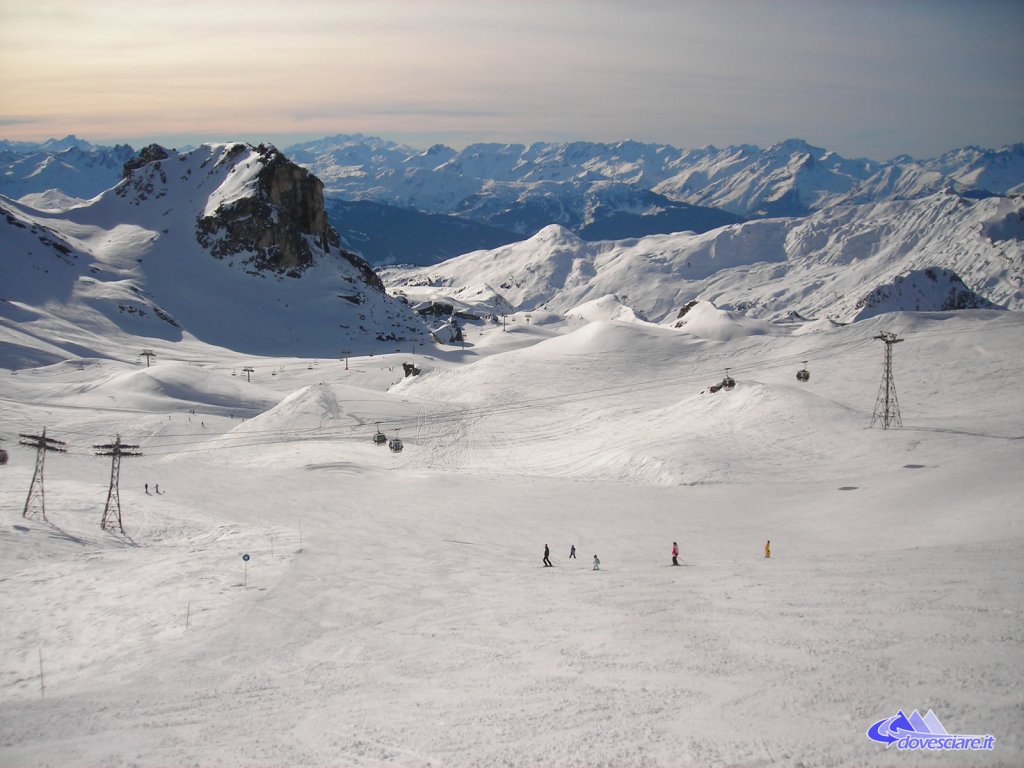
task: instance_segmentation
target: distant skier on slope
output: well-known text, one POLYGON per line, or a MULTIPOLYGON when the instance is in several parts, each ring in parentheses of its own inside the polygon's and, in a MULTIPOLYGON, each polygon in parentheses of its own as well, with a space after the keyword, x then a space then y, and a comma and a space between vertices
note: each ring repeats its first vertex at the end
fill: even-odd
POLYGON ((593 561, 593 570, 598 571, 596 570, 600 570, 600 561, 597 555, 595 553, 593 561))
POLYGON ((574 544, 572 544, 570 549, 569 558, 572 559, 576 559, 576 549, 574 544))
POLYGON ((545 544, 543 562, 545 567, 552 567, 552 563, 550 561, 549 556, 550 552, 547 544, 545 544))
POLYGON ((765 552, 764 557, 767 559, 771 557, 770 540, 767 540, 765 545, 764 552, 765 552))
POLYGON ((672 551, 672 566, 679 566, 678 558, 679 554, 679 550, 677 542, 673 542, 672 551))

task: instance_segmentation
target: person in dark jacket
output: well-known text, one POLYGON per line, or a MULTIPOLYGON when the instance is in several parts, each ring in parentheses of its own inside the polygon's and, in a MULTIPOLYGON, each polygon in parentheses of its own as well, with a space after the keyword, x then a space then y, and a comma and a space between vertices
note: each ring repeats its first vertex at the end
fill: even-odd
POLYGON ((550 562, 549 555, 550 553, 548 545, 546 544, 544 549, 544 553, 543 562, 545 567, 552 567, 552 563, 550 562))

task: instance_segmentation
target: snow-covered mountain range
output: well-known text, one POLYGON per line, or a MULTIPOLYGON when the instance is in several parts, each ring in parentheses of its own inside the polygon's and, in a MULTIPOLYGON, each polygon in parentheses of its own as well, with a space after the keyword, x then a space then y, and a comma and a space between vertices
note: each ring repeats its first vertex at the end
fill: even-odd
POLYGON ((292 146, 285 151, 324 180, 326 194, 370 200, 436 213, 450 213, 531 235, 538 219, 576 229, 604 220, 610 210, 648 217, 680 204, 720 209, 740 217, 797 216, 838 204, 922 197, 944 189, 981 195, 1024 192, 1024 143, 993 150, 971 147, 919 162, 905 155, 886 162, 847 158, 794 138, 764 149, 751 145, 689 149, 627 141, 609 144, 587 142, 519 144, 473 144, 459 151, 438 145, 424 151, 374 138, 344 135, 292 146))
POLYGON ((703 300, 749 317, 778 320, 795 316, 848 322, 892 310, 936 310, 997 305, 1017 310, 1024 308, 1024 199, 995 197, 978 200, 946 192, 914 200, 851 206, 835 206, 803 218, 754 220, 701 234, 683 233, 617 241, 589 242, 554 224, 525 241, 489 251, 473 252, 428 268, 386 268, 382 273, 390 287, 420 301, 431 300, 500 311, 545 310, 561 313, 611 293, 643 318, 660 323, 674 323, 680 310, 692 301, 703 300))
POLYGON ((208 343, 254 353, 303 349, 309 354, 339 356, 343 348, 373 346, 423 336, 422 324, 405 304, 388 296, 373 270, 359 257, 341 250, 337 233, 326 222, 320 181, 272 148, 237 145, 208 145, 182 154, 151 147, 118 184, 94 198, 61 210, 42 210, 0 197, 0 287, 0 317, 32 336, 35 320, 45 317, 66 323, 66 335, 45 340, 55 359, 72 354, 87 356, 91 338, 109 336, 114 329, 141 337, 178 341, 189 334, 208 343))
MULTIPOLYGON (((1020 194, 1024 189, 1024 142, 996 150, 968 146, 925 161, 903 156, 884 162, 847 158, 794 138, 764 149, 751 145, 689 149, 630 141, 608 143, 473 144, 459 151, 439 144, 424 150, 373 137, 342 135, 289 146, 282 152, 324 181, 325 196, 339 200, 327 213, 348 244, 373 263, 429 264, 473 248, 494 247, 530 236, 549 224, 560 224, 588 240, 618 239, 683 231, 704 232, 749 218, 802 216, 834 206, 917 199, 947 190, 971 197, 1020 194), (412 225, 418 230, 415 239, 380 236, 387 231, 407 230, 412 225), (472 223, 486 228, 467 231, 472 223)), ((0 193, 43 207, 51 201, 37 197, 52 187, 74 197, 89 198, 117 183, 128 147, 103 148, 70 137, 38 147, 0 142, 0 193)))
MULTIPOLYGON (((807 216, 750 220, 705 231, 590 242, 562 225, 549 225, 530 238, 464 254, 425 267, 387 268, 380 272, 396 299, 386 294, 384 282, 363 259, 338 247, 356 240, 352 230, 338 234, 329 224, 320 181, 270 146, 209 145, 182 154, 151 146, 128 162, 121 182, 87 202, 52 192, 3 203, 5 256, 0 265, 6 310, 12 318, 54 311, 78 329, 117 325, 138 335, 169 339, 188 332, 210 343, 255 351, 303 350, 307 355, 337 355, 340 349, 420 340, 443 326, 442 340, 458 339, 458 324, 446 327, 437 307, 460 308, 473 315, 540 310, 562 313, 610 296, 638 318, 669 325, 680 321, 685 308, 699 301, 758 320, 819 319, 845 323, 887 311, 1003 307, 1018 310, 1024 307, 1024 202, 1019 196, 967 195, 949 189, 905 200, 827 206, 807 216), (251 345, 253 323, 261 329, 258 348, 251 345), (26 278, 32 273, 50 275, 43 283, 26 278)), ((400 252, 403 239, 394 233, 387 246, 400 252)), ((455 156, 436 147, 434 160, 455 156)), ((385 214, 377 231, 389 232, 385 214)))

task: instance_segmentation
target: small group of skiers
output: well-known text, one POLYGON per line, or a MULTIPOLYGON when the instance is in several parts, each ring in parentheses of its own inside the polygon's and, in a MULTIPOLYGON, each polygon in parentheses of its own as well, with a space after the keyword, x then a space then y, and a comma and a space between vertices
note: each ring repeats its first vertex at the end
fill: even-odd
MULTIPOLYGON (((158 482, 154 488, 156 495, 161 495, 162 491, 161 493, 158 482)), ((147 495, 151 495, 150 492, 149 484, 145 482, 145 492, 147 495)))
MULTIPOLYGON (((554 567, 550 560, 550 551, 549 546, 545 543, 543 561, 544 567, 554 567)), ((593 560, 593 570, 600 570, 600 561, 597 555, 595 553, 593 560)), ((574 544, 570 548, 569 559, 576 559, 576 548, 574 544)))
MULTIPOLYGON (((680 552, 678 543, 673 541, 671 553, 672 566, 680 566, 679 557, 680 552)), ((543 561, 544 567, 554 567, 550 560, 550 551, 549 546, 545 543, 543 561)), ((771 556, 770 540, 767 540, 764 549, 764 557, 769 560, 771 556)), ((593 570, 600 570, 600 561, 596 553, 593 558, 593 570)), ((576 559, 576 548, 574 544, 570 546, 569 559, 576 559)))

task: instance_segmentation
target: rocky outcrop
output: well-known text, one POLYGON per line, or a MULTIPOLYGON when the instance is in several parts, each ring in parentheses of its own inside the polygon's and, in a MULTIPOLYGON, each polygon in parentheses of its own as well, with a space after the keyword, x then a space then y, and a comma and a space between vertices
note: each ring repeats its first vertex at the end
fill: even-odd
MULTIPOLYGON (((197 240, 217 258, 239 255, 249 271, 263 272, 267 270, 297 276, 314 262, 314 252, 326 253, 340 246, 340 238, 329 224, 324 210, 322 182, 306 170, 292 163, 274 148, 262 145, 256 148, 258 161, 262 166, 255 177, 251 193, 219 206, 213 213, 200 217, 197 223, 197 240)), ((245 150, 244 145, 237 145, 240 152, 245 150)), ((367 267, 368 272, 376 278, 375 274, 367 267)))
POLYGON ((122 168, 122 178, 127 179, 131 176, 133 171, 151 163, 169 158, 169 152, 161 146, 155 143, 147 146, 140 150, 138 154, 125 162, 122 168))

